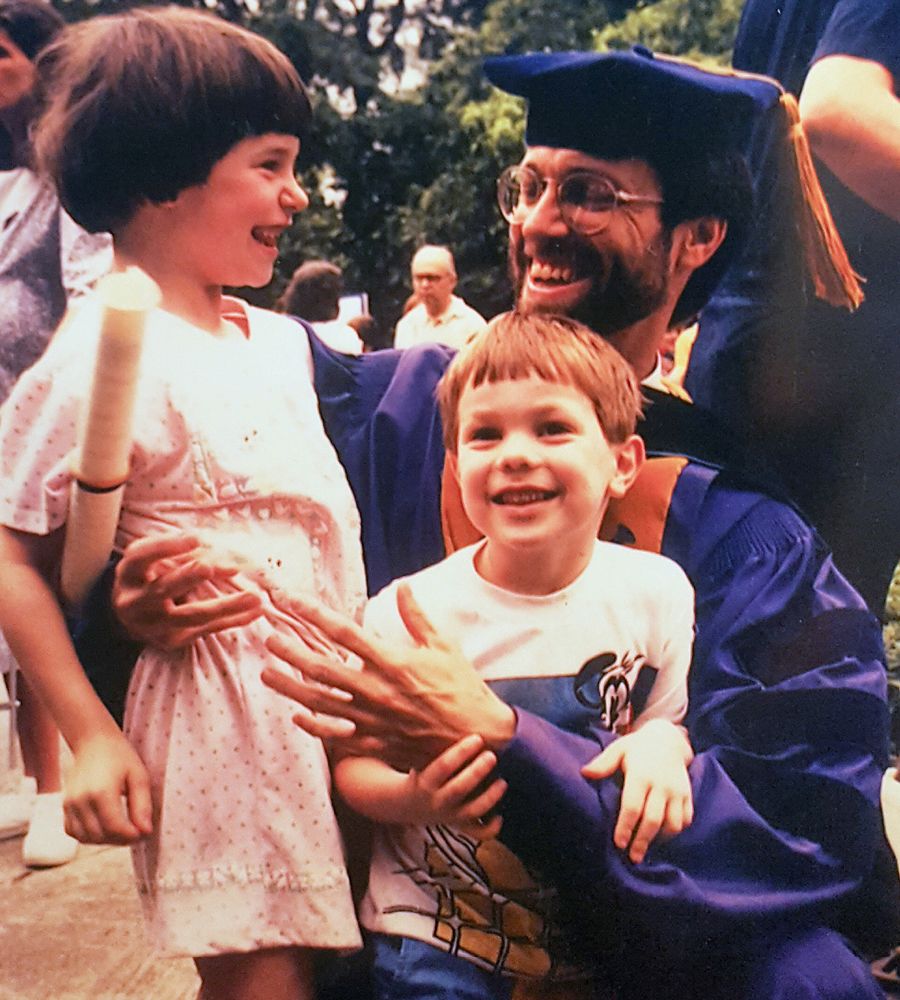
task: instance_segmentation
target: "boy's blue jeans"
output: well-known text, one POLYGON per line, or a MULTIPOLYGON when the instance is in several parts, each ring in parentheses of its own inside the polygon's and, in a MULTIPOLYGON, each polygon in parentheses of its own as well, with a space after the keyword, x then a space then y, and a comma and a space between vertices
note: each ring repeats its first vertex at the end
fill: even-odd
POLYGON ((414 939, 375 933, 368 936, 372 953, 373 1000, 510 1000, 514 983, 513 979, 489 972, 461 958, 414 939))

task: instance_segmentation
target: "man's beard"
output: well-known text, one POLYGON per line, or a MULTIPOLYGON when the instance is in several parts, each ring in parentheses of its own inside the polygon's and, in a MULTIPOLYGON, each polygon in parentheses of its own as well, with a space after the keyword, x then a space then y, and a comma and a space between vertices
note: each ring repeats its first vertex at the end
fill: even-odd
MULTIPOLYGON (((599 275, 586 296, 569 312, 570 316, 605 337, 613 335, 641 321, 658 309, 666 299, 669 285, 668 260, 672 234, 665 231, 646 247, 640 268, 627 265, 619 254, 611 253, 604 256, 586 241, 571 237, 580 273, 599 275)), ((509 261, 511 279, 519 302, 526 277, 527 261, 522 249, 524 244, 520 237, 517 246, 510 242, 509 261)), ((557 249, 568 241, 553 241, 557 249)))

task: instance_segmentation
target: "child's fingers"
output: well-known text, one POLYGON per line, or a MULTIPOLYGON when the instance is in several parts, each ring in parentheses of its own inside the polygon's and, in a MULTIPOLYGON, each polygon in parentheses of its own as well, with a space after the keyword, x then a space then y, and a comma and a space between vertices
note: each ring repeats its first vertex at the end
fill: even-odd
POLYGON ((496 754, 486 750, 481 752, 443 785, 435 790, 435 799, 439 808, 453 808, 466 802, 492 774, 497 763, 496 754))
POLYGON ((461 808, 459 816, 463 821, 476 820, 481 820, 499 805, 508 787, 507 783, 502 779, 497 779, 491 783, 489 787, 461 808))
POLYGON ((629 855, 632 862, 638 863, 643 860, 650 845, 659 832, 663 824, 666 812, 667 800, 665 794, 656 789, 651 789, 647 797, 639 824, 632 840, 629 855))
POLYGON ((66 805, 66 828, 78 841, 86 843, 127 845, 141 838, 141 831, 130 822, 119 796, 108 796, 104 794, 81 799, 66 805))
POLYGON ((619 813, 613 837, 615 846, 621 850, 625 850, 631 842, 643 814, 650 787, 647 782, 639 781, 635 778, 626 776, 621 797, 619 813))
POLYGON ((686 796, 675 795, 669 799, 663 826, 660 832, 661 836, 668 838, 678 834, 691 825, 693 817, 693 803, 690 794, 686 796))
POLYGON ((475 840, 482 841, 487 841, 496 838, 499 834, 502 827, 502 816, 495 815, 485 822, 474 821, 464 822, 456 824, 458 830, 475 840))
POLYGON ((128 813, 131 822, 142 836, 150 835, 153 828, 153 808, 150 785, 146 772, 131 772, 126 778, 126 794, 128 813))
POLYGON ((585 778, 596 780, 609 777, 621 768, 627 744, 621 739, 613 742, 598 755, 582 767, 581 772, 585 778))
POLYGON ((463 767, 473 761, 482 751, 484 744, 483 738, 476 734, 471 734, 457 741, 426 766, 419 774, 419 781, 425 787, 431 790, 438 789, 448 784, 463 767))
POLYGON ((82 843, 89 843, 93 842, 88 829, 83 820, 80 810, 66 802, 64 809, 65 822, 64 827, 66 832, 77 840, 82 843))
POLYGON ((100 836, 97 842, 123 845, 132 843, 142 838, 142 832, 131 820, 128 813, 126 803, 119 795, 98 797, 95 801, 95 811, 100 827, 100 836))

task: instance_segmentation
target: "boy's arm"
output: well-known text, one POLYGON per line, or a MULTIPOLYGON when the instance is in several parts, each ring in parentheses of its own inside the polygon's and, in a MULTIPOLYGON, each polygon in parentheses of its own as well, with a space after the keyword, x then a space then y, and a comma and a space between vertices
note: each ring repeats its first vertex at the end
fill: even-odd
POLYGON ((506 788, 505 782, 490 778, 497 761, 495 753, 484 749, 484 741, 478 735, 470 735, 459 740, 420 771, 401 772, 382 761, 371 757, 345 756, 335 764, 334 773, 336 787, 350 807, 373 821, 388 824, 404 823, 420 825, 449 824, 470 829, 484 839, 496 835, 500 827, 500 819, 494 816, 485 824, 484 817, 497 806, 506 788))
POLYGON ((374 821, 387 824, 404 822, 404 802, 407 792, 409 774, 396 770, 386 763, 376 758, 356 756, 346 756, 336 762, 333 769, 335 786, 344 800, 353 810, 374 821))
POLYGON ((85 842, 129 843, 150 832, 152 825, 149 783, 143 765, 91 687, 75 655, 59 605, 49 583, 61 550, 62 530, 48 536, 32 535, 1 527, 0 538, 0 626, 17 661, 53 717, 76 759, 67 784, 67 823, 72 833, 85 842), (122 795, 127 796, 127 813, 120 804, 122 795))
POLYGON ((653 603, 656 607, 654 634, 648 638, 648 658, 658 669, 645 706, 637 706, 639 714, 631 732, 615 741, 583 769, 584 777, 596 780, 610 777, 620 769, 624 777, 619 814, 613 836, 614 844, 636 863, 643 860, 650 845, 657 836, 673 837, 691 824, 693 816, 693 801, 687 768, 694 756, 686 730, 678 724, 684 717, 687 706, 688 679, 694 634, 694 591, 684 572, 676 564, 665 561, 653 581, 653 603))

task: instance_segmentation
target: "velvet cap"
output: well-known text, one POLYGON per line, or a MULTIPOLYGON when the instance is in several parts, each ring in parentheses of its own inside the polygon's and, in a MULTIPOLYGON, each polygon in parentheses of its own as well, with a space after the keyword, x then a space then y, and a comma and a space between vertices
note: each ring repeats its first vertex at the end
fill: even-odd
POLYGON ((526 145, 571 149, 603 160, 642 159, 661 172, 689 170, 697 158, 733 153, 744 155, 754 126, 766 114, 778 115, 796 186, 795 204, 808 270, 817 295, 833 304, 855 308, 864 297, 834 225, 817 178, 794 98, 774 79, 758 75, 708 68, 638 46, 629 51, 540 53, 489 57, 484 64, 485 76, 499 89, 527 99, 526 145))
POLYGON ((599 158, 623 159, 633 157, 653 160, 659 152, 666 156, 680 147, 743 151, 757 117, 780 102, 781 87, 765 77, 744 77, 708 70, 681 60, 657 56, 646 48, 636 47, 630 51, 541 53, 487 58, 484 69, 488 79, 500 89, 528 99, 527 145, 574 149, 599 158))

